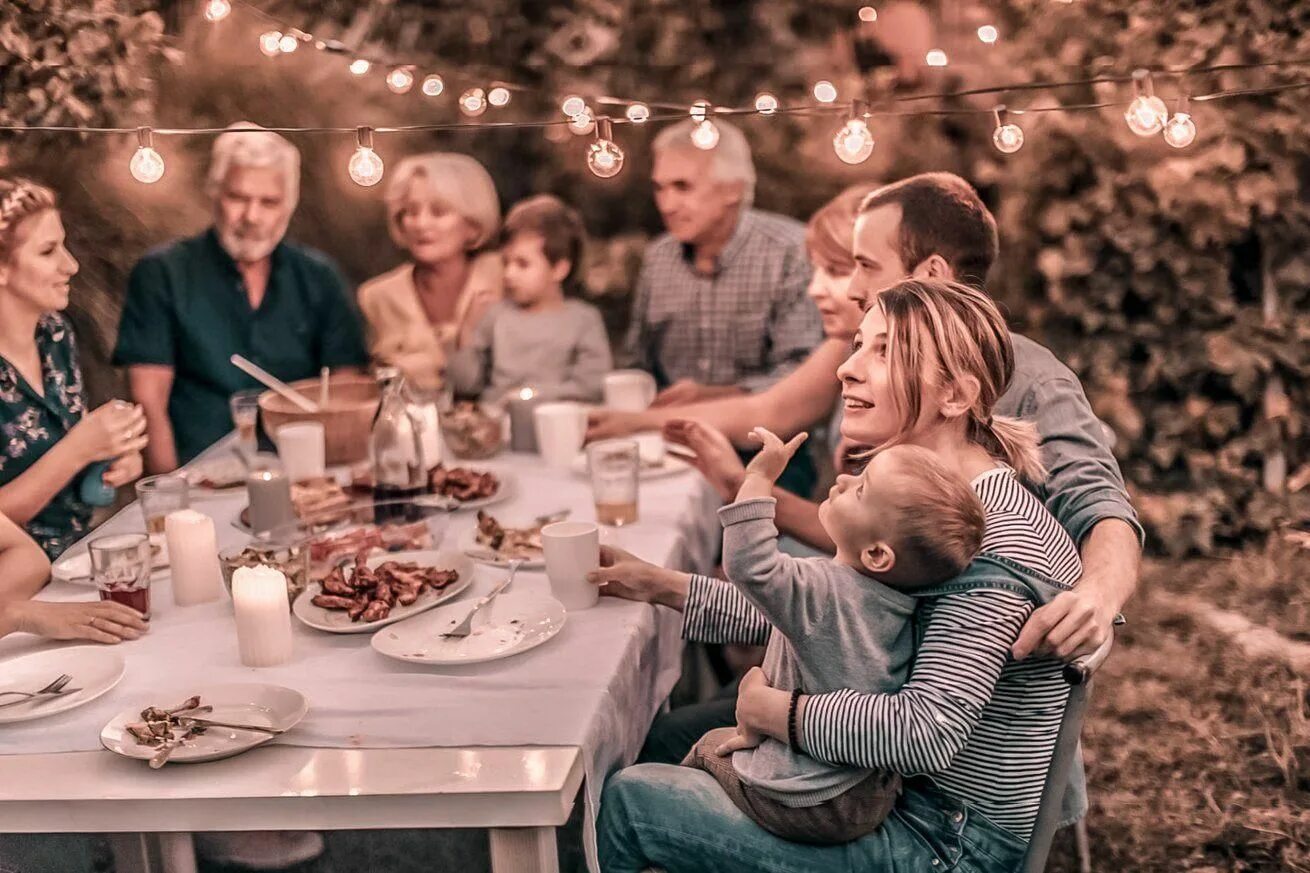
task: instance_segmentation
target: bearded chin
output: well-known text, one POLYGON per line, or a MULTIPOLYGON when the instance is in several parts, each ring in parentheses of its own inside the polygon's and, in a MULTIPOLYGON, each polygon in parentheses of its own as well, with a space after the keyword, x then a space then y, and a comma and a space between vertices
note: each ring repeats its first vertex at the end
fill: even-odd
POLYGON ((218 228, 218 236, 220 245, 235 261, 246 263, 259 261, 269 257, 285 235, 289 222, 289 218, 279 226, 269 238, 254 240, 240 237, 228 229, 218 228))

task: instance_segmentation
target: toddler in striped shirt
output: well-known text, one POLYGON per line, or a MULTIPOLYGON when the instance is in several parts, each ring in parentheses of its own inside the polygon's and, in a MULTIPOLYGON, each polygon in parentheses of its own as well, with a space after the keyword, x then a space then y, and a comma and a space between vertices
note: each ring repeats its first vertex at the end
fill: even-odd
MULTIPOLYGON (((835 558, 793 558, 778 550, 772 485, 807 435, 802 433, 786 444, 763 428, 755 429, 764 447, 749 465, 735 502, 722 508, 724 568, 729 579, 773 625, 763 668, 772 687, 811 694, 846 689, 874 693, 894 692, 906 681, 913 652, 914 593, 948 581, 963 572, 981 547, 985 510, 967 481, 947 468, 931 450, 900 444, 876 453, 859 476, 841 475, 818 510, 820 522, 836 546, 835 558)), ((735 732, 728 727, 705 734, 683 763, 710 772, 742 811, 767 830, 788 840, 831 845, 856 839, 877 829, 894 804, 901 784, 897 774, 817 761, 784 743, 766 737, 757 747, 722 756, 716 752, 735 732)))

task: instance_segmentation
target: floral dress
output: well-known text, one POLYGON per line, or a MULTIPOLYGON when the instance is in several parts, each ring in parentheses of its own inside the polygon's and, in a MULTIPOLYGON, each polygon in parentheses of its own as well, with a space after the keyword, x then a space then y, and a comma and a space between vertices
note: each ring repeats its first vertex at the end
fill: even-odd
MULTIPOLYGON (((0 355, 0 486, 7 485, 25 472, 72 429, 85 413, 84 388, 71 326, 62 314, 46 313, 39 322, 35 333, 44 385, 44 396, 36 392, 9 361, 0 355)), ((76 476, 26 525, 26 529, 52 560, 84 535, 89 528, 92 508, 79 498, 78 489, 81 477, 76 476)))

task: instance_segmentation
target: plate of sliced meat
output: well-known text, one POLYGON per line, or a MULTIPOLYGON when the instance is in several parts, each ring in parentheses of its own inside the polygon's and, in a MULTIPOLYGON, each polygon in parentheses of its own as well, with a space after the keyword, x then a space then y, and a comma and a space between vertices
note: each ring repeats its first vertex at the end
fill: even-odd
POLYGON ((311 628, 333 633, 366 633, 425 611, 457 596, 473 581, 474 564, 467 556, 455 551, 418 551, 378 553, 366 548, 353 558, 346 558, 320 581, 312 582, 294 603, 292 613, 311 628))
POLYGON ((507 474, 465 467, 448 467, 440 464, 429 473, 429 494, 415 498, 416 503, 437 505, 441 504, 450 509, 479 509, 505 500, 513 494, 513 479, 507 474))

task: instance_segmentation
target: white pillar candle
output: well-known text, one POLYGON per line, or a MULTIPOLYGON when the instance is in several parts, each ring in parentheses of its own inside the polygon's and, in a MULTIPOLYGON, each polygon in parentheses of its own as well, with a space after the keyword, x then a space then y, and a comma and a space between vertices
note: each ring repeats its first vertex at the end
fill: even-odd
POLYGON ((288 478, 292 483, 325 476, 325 428, 320 422, 302 422, 283 426, 277 432, 278 453, 288 478))
POLYGON ((442 462, 443 456, 443 448, 440 430, 438 409, 435 403, 426 403, 416 406, 413 410, 420 425, 420 438, 424 464, 427 470, 431 470, 442 462))
POLYGON ((290 484, 288 479, 280 470, 258 470, 250 473, 247 484, 250 529, 257 534, 266 532, 295 520, 295 515, 290 493, 290 484))
POLYGON ((252 667, 272 666, 289 661, 292 653, 292 631, 287 595, 287 580, 282 572, 267 566, 239 567, 233 573, 232 592, 240 657, 242 664, 252 667))
POLYGON ((213 601, 219 598, 222 588, 222 578, 217 553, 216 534, 213 520, 196 510, 184 509, 169 514, 165 520, 165 535, 170 563, 173 600, 177 606, 187 606, 213 601))

